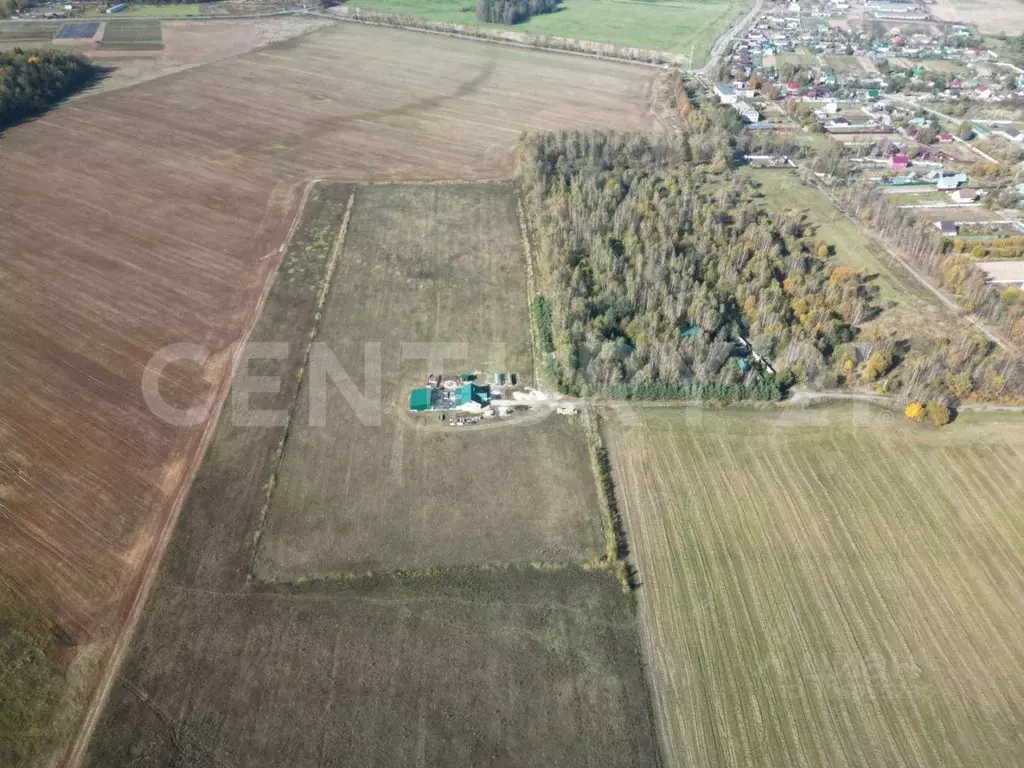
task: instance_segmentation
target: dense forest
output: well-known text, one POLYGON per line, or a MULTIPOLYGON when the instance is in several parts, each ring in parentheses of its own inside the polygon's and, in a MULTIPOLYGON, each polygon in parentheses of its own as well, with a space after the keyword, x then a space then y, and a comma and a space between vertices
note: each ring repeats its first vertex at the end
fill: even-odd
POLYGON ((872 292, 858 273, 831 265, 827 244, 812 242, 799 214, 770 214, 758 203, 751 181, 727 169, 735 148, 727 140, 714 141, 715 127, 709 124, 698 134, 681 133, 669 139, 627 134, 556 133, 525 138, 519 148, 518 173, 536 240, 537 286, 541 296, 533 308, 551 370, 563 390, 584 395, 750 398, 777 399, 787 379, 819 376, 833 364, 833 352, 854 338, 857 324, 873 314, 872 292), (784 376, 771 375, 772 364, 784 376))
POLYGON ((0 52, 0 130, 40 113, 90 83, 99 71, 88 60, 81 56, 56 50, 23 51, 19 47, 9 51, 0 52))
POLYGON ((482 22, 506 24, 511 25, 525 21, 532 16, 556 11, 560 0, 478 0, 476 7, 476 18, 482 22))

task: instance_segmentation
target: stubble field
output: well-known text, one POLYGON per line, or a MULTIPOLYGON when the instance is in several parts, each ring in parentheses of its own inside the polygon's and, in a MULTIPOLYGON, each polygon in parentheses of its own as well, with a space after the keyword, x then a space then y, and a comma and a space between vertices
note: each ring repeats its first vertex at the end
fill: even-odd
MULTIPOLYGON (((229 406, 221 419, 163 562, 160 575, 86 758, 91 766, 244 765, 521 766, 659 765, 632 604, 610 571, 588 571, 570 563, 541 569, 514 563, 530 520, 511 498, 492 498, 488 509, 466 509, 461 486, 448 487, 443 503, 462 510, 465 519, 412 531, 416 543, 437 555, 474 550, 489 534, 505 545, 509 560, 480 569, 441 562, 427 571, 272 585, 250 578, 255 537, 270 490, 275 500, 268 519, 289 516, 269 481, 292 429, 247 427, 229 406), (509 537, 504 519, 491 513, 499 502, 515 529, 509 537)), ((525 301, 524 289, 502 258, 514 249, 502 241, 515 205, 508 185, 416 185, 355 187, 342 184, 316 184, 251 338, 288 344, 288 357, 251 366, 250 374, 279 377, 279 390, 253 398, 254 408, 288 410, 305 387, 302 372, 308 344, 351 308, 353 289, 365 304, 380 299, 400 305, 402 296, 383 282, 372 293, 362 290, 382 272, 404 279, 394 267, 408 247, 427 265, 458 257, 461 238, 470 237, 491 257, 475 259, 478 278, 485 287, 509 277, 507 310, 514 315, 512 291, 525 301), (430 209, 450 238, 426 237, 418 250, 410 237, 430 209), (397 225, 406 227, 396 253, 382 247, 373 260, 365 249, 397 225)), ((393 454, 369 432, 319 428, 330 440, 308 456, 323 476, 343 476, 356 447, 372 462, 393 454), (335 441, 346 447, 341 454, 329 450, 335 441)), ((342 511, 358 543, 364 526, 381 541, 389 528, 408 527, 406 508, 368 503, 342 511)), ((336 527, 298 514, 289 528, 309 542, 320 536, 340 552, 350 545, 336 527)), ((466 455, 474 436, 425 434, 426 450, 466 455)), ((558 469, 547 467, 519 481, 557 486, 558 469)), ((421 564, 413 551, 397 547, 411 562, 389 564, 398 572, 421 564)), ((392 317, 386 312, 375 315, 382 338, 389 338, 392 317)), ((394 480, 362 472, 358 482, 371 488, 394 480)), ((594 486, 585 451, 574 473, 594 486)), ((601 528, 596 502, 578 522, 601 528)), ((521 441, 534 427, 493 429, 521 441)), ((340 351, 359 342, 345 333, 335 340, 340 351)), ((427 293, 439 293, 429 278, 412 278, 427 293)), ((515 455, 504 471, 516 472, 515 455)), ((573 452, 569 438, 558 448, 573 452)))
POLYGON ((746 766, 1018 765, 1024 747, 1019 730, 1020 703, 1024 698, 1024 655, 1019 640, 1024 630, 1024 530, 1020 509, 1024 422, 1012 415, 971 415, 940 431, 897 422, 883 413, 845 410, 792 412, 784 417, 742 412, 687 415, 662 409, 638 411, 637 425, 610 428, 613 465, 633 547, 640 565, 642 617, 667 765, 746 766))
POLYGON ((207 427, 173 428, 150 413, 141 392, 142 371, 154 352, 176 341, 200 344, 213 353, 205 366, 173 366, 161 382, 164 398, 188 407, 223 392, 231 367, 229 345, 247 333, 308 179, 321 176, 361 179, 491 178, 511 175, 511 148, 521 131, 547 128, 644 127, 650 72, 635 68, 408 33, 337 25, 305 37, 136 86, 81 99, 3 134, 0 197, 5 236, 0 246, 0 380, 7 403, 0 416, 6 474, 0 484, 0 557, 6 573, 79 640, 115 626, 191 471, 207 427))
POLYGON ((532 382, 525 268, 514 190, 509 183, 446 185, 376 185, 360 187, 316 338, 363 391, 368 344, 380 349, 381 412, 360 414, 332 382, 327 384, 323 426, 311 414, 311 385, 301 390, 263 534, 255 571, 260 577, 287 580, 371 571, 508 562, 575 562, 599 556, 603 543, 595 488, 583 429, 572 419, 516 417, 497 430, 485 425, 462 429, 442 425, 433 414, 414 417, 408 413, 409 388, 423 385, 429 372, 512 371, 532 382), (430 364, 424 356, 436 353, 448 359, 430 364))

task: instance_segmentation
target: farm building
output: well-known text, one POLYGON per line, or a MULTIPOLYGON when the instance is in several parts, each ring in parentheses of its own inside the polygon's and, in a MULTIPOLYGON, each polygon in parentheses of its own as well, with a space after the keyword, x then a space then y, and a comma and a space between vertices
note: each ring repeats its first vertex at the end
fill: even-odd
POLYGON ((760 120, 760 115, 757 109, 752 105, 745 101, 737 101, 733 106, 742 118, 749 123, 758 123, 760 120))
POLYGON ((439 385, 415 388, 410 391, 409 409, 414 412, 441 411, 481 411, 491 405, 491 392, 489 387, 468 382, 452 386, 445 386, 450 380, 439 385))
POLYGON ((1015 286, 1024 287, 1024 260, 1006 260, 1004 261, 978 262, 977 266, 986 273, 989 283, 994 285, 1015 286))
POLYGON ((950 198, 956 203, 969 203, 977 201, 981 195, 980 191, 975 189, 965 189, 957 189, 949 193, 950 198))
POLYGON ((909 165, 909 157, 904 154, 896 154, 889 157, 889 164, 890 168, 898 170, 906 169, 909 165))
POLYGON ((738 97, 734 89, 729 85, 720 83, 715 86, 714 90, 723 104, 736 104, 738 97))
POLYGON ((935 181, 938 190, 943 191, 949 191, 957 189, 960 185, 968 182, 968 177, 966 174, 940 170, 936 170, 929 173, 925 178, 928 181, 935 181))
POLYGON ((943 220, 935 222, 936 226, 940 231, 943 236, 954 237, 958 235, 959 231, 959 227, 954 221, 946 220, 943 220))
POLYGON ((411 411, 420 412, 431 410, 432 402, 432 389, 428 387, 413 388, 410 394, 409 406, 411 411))

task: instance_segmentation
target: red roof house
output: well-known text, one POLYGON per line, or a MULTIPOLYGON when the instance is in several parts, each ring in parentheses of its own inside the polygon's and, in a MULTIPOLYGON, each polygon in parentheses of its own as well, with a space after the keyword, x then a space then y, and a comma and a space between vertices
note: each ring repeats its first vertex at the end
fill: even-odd
POLYGON ((949 143, 953 142, 954 138, 952 134, 948 133, 944 133, 939 135, 938 139, 939 139, 940 143, 949 143))
POLYGON ((787 87, 789 94, 794 94, 799 93, 800 87, 798 83, 794 80, 789 82, 787 87))
POLYGON ((890 156, 889 163, 890 168, 900 170, 908 168, 909 164, 909 159, 907 155, 903 154, 898 154, 890 156))

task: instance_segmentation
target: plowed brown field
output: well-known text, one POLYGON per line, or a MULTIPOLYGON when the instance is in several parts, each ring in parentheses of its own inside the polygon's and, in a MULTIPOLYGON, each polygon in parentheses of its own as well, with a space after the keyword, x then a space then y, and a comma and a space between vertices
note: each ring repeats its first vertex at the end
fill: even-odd
POLYGON ((184 341, 203 345, 213 353, 205 366, 170 368, 161 385, 164 398, 188 406, 221 393, 231 370, 230 346, 250 329, 308 178, 326 176, 353 179, 491 178, 511 175, 511 149, 522 130, 602 127, 645 128, 650 72, 638 68, 395 31, 342 26, 137 86, 81 99, 5 134, 0 142, 0 218, 4 225, 0 251, 0 451, 0 567, 78 638, 109 628, 130 604, 141 571, 191 472, 208 425, 183 428, 168 425, 148 411, 140 384, 146 362, 164 345, 184 341))

